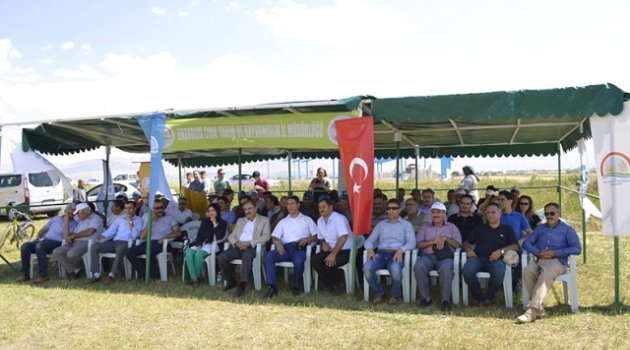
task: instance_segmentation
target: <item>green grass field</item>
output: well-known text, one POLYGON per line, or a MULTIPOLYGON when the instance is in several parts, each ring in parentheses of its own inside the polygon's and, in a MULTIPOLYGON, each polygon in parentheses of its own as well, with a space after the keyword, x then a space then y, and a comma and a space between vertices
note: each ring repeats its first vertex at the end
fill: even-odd
MULTIPOLYGON (((263 299, 263 291, 255 292, 251 283, 247 295, 239 299, 205 283, 194 289, 181 283, 181 267, 177 268, 177 276, 170 275, 167 283, 156 281, 146 284, 119 278, 111 286, 86 284, 85 279, 74 281, 60 280, 56 275, 42 286, 16 283, 19 273, 4 264, 0 265, 0 309, 2 320, 0 331, 0 348, 22 349, 37 348, 178 348, 301 348, 443 348, 462 349, 567 348, 571 349, 630 348, 625 338, 630 331, 630 290, 628 286, 630 275, 630 238, 621 238, 621 305, 614 305, 613 239, 596 231, 597 223, 588 224, 588 264, 582 264, 582 257, 578 259, 579 313, 572 314, 568 305, 558 304, 554 293, 549 293, 546 303, 548 316, 532 324, 517 325, 514 318, 522 312, 520 295, 515 296, 514 309, 505 309, 501 294, 495 306, 478 308, 458 306, 448 313, 442 313, 436 307, 423 311, 413 304, 385 305, 373 306, 363 301, 362 295, 334 297, 323 291, 292 297, 288 287, 282 284, 280 295, 270 301, 263 299)), ((569 221, 576 224, 580 221, 570 196, 566 195, 563 205, 569 221)), ((12 246, 1 251, 11 261, 19 265, 19 252, 12 246)), ((554 191, 542 190, 542 194, 534 197, 538 205, 558 195, 554 191)), ((555 292, 562 299, 562 286, 557 282, 555 292)), ((47 221, 41 218, 37 225, 42 225, 47 221)), ((438 290, 433 288, 436 299, 438 290)))

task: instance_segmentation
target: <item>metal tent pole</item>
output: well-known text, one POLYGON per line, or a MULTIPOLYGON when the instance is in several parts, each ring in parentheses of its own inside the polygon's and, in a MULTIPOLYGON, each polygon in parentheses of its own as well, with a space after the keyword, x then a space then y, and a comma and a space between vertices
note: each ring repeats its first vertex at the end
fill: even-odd
POLYGON ((293 160, 292 157, 292 153, 290 150, 288 153, 288 162, 287 160, 288 166, 288 188, 289 186, 288 194, 291 195, 292 195, 292 191, 291 172, 291 164, 293 160))
POLYGON ((415 164, 415 188, 419 188, 419 184, 418 167, 418 161, 420 150, 418 145, 416 145, 415 148, 415 160, 414 158, 415 164))
POLYGON ((395 133, 396 153, 396 171, 395 173, 396 179, 395 194, 393 198, 398 198, 398 193, 400 177, 400 151, 401 135, 400 131, 395 133))
POLYGON ((181 156, 182 155, 178 154, 178 166, 179 184, 179 195, 181 198, 182 194, 182 161, 181 156))
POLYGON ((562 187, 561 189, 562 184, 561 165, 561 152, 562 152, 560 144, 558 142, 558 181, 557 185, 558 197, 558 203, 561 209, 562 209, 562 187))
MULTIPOLYGON (((242 154, 242 148, 239 148, 238 151, 238 175, 239 173, 238 180, 238 186, 239 196, 242 191, 242 175, 241 177, 242 169, 242 162, 241 158, 242 154)), ((237 194, 237 198, 239 198, 238 196, 237 194)))

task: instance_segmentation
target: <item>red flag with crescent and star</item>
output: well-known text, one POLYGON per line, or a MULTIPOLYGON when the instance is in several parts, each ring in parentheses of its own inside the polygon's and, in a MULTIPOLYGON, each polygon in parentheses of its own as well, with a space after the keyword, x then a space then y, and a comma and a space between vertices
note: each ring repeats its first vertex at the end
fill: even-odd
POLYGON ((373 200, 374 178, 374 132, 372 116, 340 120, 335 122, 339 151, 346 182, 353 223, 353 235, 359 235, 369 234, 371 230, 371 220, 373 200))

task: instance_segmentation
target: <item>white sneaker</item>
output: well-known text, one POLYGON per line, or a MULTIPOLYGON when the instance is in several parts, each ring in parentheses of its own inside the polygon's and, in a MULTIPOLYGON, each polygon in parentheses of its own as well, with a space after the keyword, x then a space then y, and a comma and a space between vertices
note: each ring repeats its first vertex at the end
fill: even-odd
POLYGON ((535 321, 536 318, 532 312, 531 309, 528 309, 525 313, 517 317, 517 322, 520 323, 530 323, 534 321, 535 321))

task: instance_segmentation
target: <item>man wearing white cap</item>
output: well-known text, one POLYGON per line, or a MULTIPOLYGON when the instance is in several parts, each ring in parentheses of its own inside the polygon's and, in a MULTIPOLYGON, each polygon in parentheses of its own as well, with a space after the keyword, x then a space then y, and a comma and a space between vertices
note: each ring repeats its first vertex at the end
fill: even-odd
POLYGON ((420 292, 422 299, 420 303, 420 307, 427 307, 432 303, 430 292, 429 272, 432 270, 437 270, 439 275, 439 281, 442 299, 441 304, 442 311, 451 311, 451 305, 450 304, 452 280, 454 276, 453 263, 453 251, 461 246, 461 236, 457 227, 453 224, 446 221, 446 207, 441 202, 436 202, 431 206, 432 220, 432 225, 423 225, 416 235, 417 247, 422 252, 414 267, 414 273, 420 292))
POLYGON ((99 235, 103 229, 103 222, 100 216, 93 212, 90 206, 86 203, 78 204, 74 213, 79 218, 77 226, 72 230, 70 223, 73 219, 64 215, 64 238, 65 244, 53 250, 52 255, 54 259, 58 261, 69 274, 70 279, 76 278, 81 270, 82 260, 82 256, 87 252, 89 240, 99 235))

